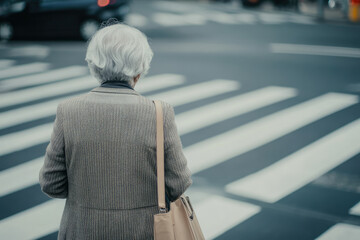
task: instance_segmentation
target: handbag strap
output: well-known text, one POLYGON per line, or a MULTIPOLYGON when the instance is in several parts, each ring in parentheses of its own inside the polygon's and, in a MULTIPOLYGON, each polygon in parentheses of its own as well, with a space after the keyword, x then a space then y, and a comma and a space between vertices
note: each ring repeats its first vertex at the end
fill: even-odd
POLYGON ((157 167, 157 185, 158 199, 158 203, 159 211, 162 212, 166 212, 165 195, 164 169, 164 137, 163 118, 162 103, 158 100, 153 100, 156 110, 156 139, 157 167))

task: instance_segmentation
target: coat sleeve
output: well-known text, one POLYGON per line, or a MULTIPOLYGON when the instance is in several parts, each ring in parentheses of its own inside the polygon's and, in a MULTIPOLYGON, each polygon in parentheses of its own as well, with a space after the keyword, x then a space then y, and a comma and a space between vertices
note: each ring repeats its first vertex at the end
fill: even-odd
POLYGON ((64 139, 63 122, 63 118, 60 105, 58 105, 57 109, 56 116, 50 141, 46 149, 44 163, 39 173, 39 181, 42 191, 47 195, 52 198, 66 198, 68 194, 68 184, 66 167, 65 158, 65 146, 64 139))
POLYGON ((184 193, 187 188, 192 184, 191 173, 187 165, 187 160, 185 157, 183 152, 181 140, 177 130, 177 127, 175 121, 175 116, 173 107, 169 103, 164 103, 164 149, 165 185, 165 189, 170 201, 176 200, 180 195, 184 193))

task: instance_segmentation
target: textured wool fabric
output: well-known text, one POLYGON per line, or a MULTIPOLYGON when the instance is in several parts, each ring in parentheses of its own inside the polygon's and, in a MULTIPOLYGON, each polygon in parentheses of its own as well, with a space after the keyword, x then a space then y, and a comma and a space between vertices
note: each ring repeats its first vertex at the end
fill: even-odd
MULTIPOLYGON (((88 239, 125 239, 153 239, 153 215, 158 213, 157 200, 156 149, 156 114, 153 102, 131 89, 119 88, 98 87, 87 93, 62 101, 58 106, 50 142, 46 149, 44 164, 39 173, 39 180, 42 191, 52 198, 66 198, 66 204, 61 221, 58 239, 77 240, 88 239)), ((187 161, 183 153, 181 141, 176 128, 173 106, 162 101, 164 117, 165 176, 166 192, 172 202, 176 199, 192 184, 191 173, 187 166, 187 161)))

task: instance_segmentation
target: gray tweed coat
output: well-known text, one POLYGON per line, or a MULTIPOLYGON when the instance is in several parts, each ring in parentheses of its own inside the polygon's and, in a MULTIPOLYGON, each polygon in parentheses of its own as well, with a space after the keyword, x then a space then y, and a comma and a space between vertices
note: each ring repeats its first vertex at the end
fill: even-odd
MULTIPOLYGON (((39 173, 39 180, 42 191, 52 198, 67 198, 61 221, 58 239, 82 240, 119 239, 153 239, 153 215, 158 213, 157 201, 156 152, 156 114, 153 102, 132 89, 103 87, 100 86, 85 94, 70 98, 62 102, 58 106, 50 142, 46 149, 44 164, 39 173)), ((166 191, 170 200, 175 200, 192 184, 191 173, 187 166, 187 161, 183 154, 181 141, 176 128, 173 106, 162 101, 164 114, 165 168, 165 177, 166 191)))

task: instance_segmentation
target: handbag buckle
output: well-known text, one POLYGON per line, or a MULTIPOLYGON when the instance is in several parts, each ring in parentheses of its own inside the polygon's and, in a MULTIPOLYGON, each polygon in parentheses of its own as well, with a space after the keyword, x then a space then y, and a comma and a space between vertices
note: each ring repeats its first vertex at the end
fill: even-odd
POLYGON ((160 213, 166 213, 166 208, 161 208, 159 209, 160 213))

